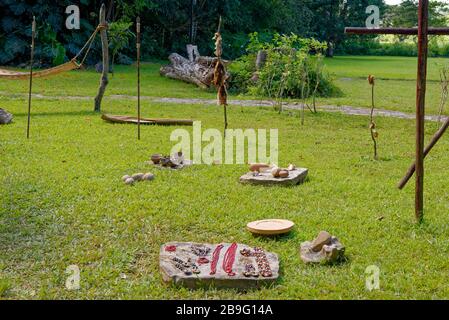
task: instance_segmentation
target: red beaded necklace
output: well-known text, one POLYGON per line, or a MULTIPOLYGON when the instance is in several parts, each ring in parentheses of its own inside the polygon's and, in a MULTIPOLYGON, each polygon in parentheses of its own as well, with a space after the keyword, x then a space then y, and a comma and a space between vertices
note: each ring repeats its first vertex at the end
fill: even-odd
POLYGON ((237 247, 237 243, 232 243, 231 245, 226 252, 223 260, 223 264, 222 266, 224 271, 230 276, 235 276, 235 273, 232 271, 236 253, 237 247))
POLYGON ((212 275, 216 274, 216 268, 220 255, 220 253, 223 247, 223 245, 218 245, 215 249, 213 253, 210 269, 210 275, 212 275))

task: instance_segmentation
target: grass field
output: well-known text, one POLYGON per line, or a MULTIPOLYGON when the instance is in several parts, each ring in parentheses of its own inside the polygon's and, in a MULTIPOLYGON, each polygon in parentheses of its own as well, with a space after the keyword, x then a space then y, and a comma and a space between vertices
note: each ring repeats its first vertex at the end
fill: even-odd
MULTIPOLYGON (((317 100, 319 104, 345 105, 361 107, 370 107, 370 88, 366 80, 368 74, 373 74, 377 78, 376 85, 376 107, 386 109, 414 113, 415 109, 416 81, 416 58, 404 57, 374 57, 344 56, 326 59, 326 69, 333 77, 343 93, 340 97, 322 98, 317 100)), ((92 71, 75 71, 51 78, 39 79, 34 82, 34 93, 50 96, 92 96, 96 94, 99 75, 92 71)), ((162 62, 143 64, 142 89, 142 95, 157 97, 192 98, 215 98, 215 93, 202 90, 187 84, 160 77, 158 72, 162 62)), ((430 114, 438 114, 440 98, 439 71, 442 65, 449 65, 449 58, 429 58, 427 106, 426 111, 430 114)), ((115 75, 111 79, 107 94, 120 95, 136 95, 136 77, 135 68, 124 66, 115 66, 115 75)), ((0 81, 0 97, 27 92, 28 81, 0 81)), ((230 97, 240 99, 257 98, 257 97, 239 96, 230 97)))
MULTIPOLYGON (((421 226, 414 223, 414 201, 413 182, 402 192, 395 187, 414 156, 414 121, 378 117, 376 121, 380 135, 379 148, 381 160, 371 161, 372 149, 367 118, 330 113, 306 114, 306 124, 302 127, 296 114, 278 114, 266 108, 230 108, 229 115, 230 128, 279 128, 279 164, 293 163, 310 168, 310 178, 304 185, 290 188, 270 188, 243 186, 237 180, 247 169, 245 165, 195 166, 176 172, 155 170, 144 163, 153 152, 169 152, 174 143, 168 140, 174 127, 143 127, 141 141, 136 141, 136 126, 106 124, 92 111, 93 103, 87 100, 34 99, 31 138, 26 141, 26 104, 22 96, 12 96, 25 92, 26 83, 0 81, 1 105, 15 115, 15 122, 0 129, 0 298, 63 299, 119 298, 124 299, 228 298, 233 299, 422 299, 449 298, 447 279, 449 243, 448 238, 447 163, 448 137, 443 138, 426 160, 426 204, 425 221, 421 226), (264 248, 279 254, 281 262, 281 279, 272 287, 242 292, 213 289, 189 290, 163 284, 158 268, 158 253, 160 244, 173 240, 220 243, 234 241, 264 248), (301 242, 313 238, 322 229, 338 236, 347 248, 347 262, 334 266, 306 266, 300 260, 298 250, 301 242), (290 219, 296 223, 296 230, 288 236, 275 239, 254 238, 244 229, 247 221, 274 217, 290 219), (157 175, 154 181, 129 187, 120 182, 121 175, 151 170, 157 175), (81 271, 81 288, 77 291, 65 290, 66 267, 77 264, 81 271), (367 291, 365 287, 365 270, 370 264, 380 267, 380 290, 367 291)), ((200 119, 204 128, 222 128, 222 110, 216 106, 162 104, 143 101, 143 115, 200 119)), ((36 81, 35 91, 51 96, 94 94, 99 75, 88 72, 71 72, 69 76, 36 81)), ((369 68, 365 59, 344 57, 332 60, 328 65, 338 78, 348 77, 360 85, 343 87, 346 97, 330 99, 357 106, 367 104, 366 92, 358 91, 369 68)), ((157 64, 147 64, 144 70, 144 95, 175 97, 214 97, 213 93, 203 92, 191 86, 156 77, 157 64)), ((106 94, 134 94, 133 72, 131 68, 120 68, 106 94)), ((399 75, 398 86, 413 86, 413 58, 403 66, 395 62, 397 74, 390 74, 387 66, 371 72, 379 77, 399 75)), ((105 98, 104 111, 130 115, 135 110, 135 101, 105 98)), ((434 123, 427 123, 427 140, 437 127, 434 123)), ((401 100, 395 107, 407 111, 401 100)), ((388 58, 370 58, 384 63, 388 58)))

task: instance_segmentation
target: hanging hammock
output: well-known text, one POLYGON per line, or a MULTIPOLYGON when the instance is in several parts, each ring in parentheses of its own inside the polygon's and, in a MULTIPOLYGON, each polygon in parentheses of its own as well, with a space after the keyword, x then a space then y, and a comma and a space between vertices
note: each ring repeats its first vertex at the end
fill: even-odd
MULTIPOLYGON (((81 67, 81 64, 78 64, 75 60, 71 60, 71 61, 55 67, 39 71, 33 71, 33 78, 39 78, 54 75, 65 72, 77 69, 81 67)), ((30 72, 17 72, 9 70, 0 69, 0 79, 19 80, 25 80, 30 78, 30 72)))
MULTIPOLYGON (((99 25, 90 37, 83 47, 73 59, 68 62, 52 68, 46 69, 39 71, 33 71, 32 76, 34 78, 38 78, 50 76, 69 71, 73 70, 78 69, 82 66, 91 48, 93 42, 97 33, 102 29, 107 27, 107 25, 99 25), (82 63, 77 63, 77 59, 87 47, 87 50, 81 62, 82 63)), ((22 80, 29 79, 30 75, 30 72, 21 72, 4 69, 0 69, 0 79, 18 80, 22 80)))

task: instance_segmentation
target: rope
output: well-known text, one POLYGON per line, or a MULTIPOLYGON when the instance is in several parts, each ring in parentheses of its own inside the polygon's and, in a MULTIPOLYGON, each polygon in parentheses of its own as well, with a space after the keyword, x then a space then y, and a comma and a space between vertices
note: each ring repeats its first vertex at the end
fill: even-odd
POLYGON ((99 24, 90 37, 85 44, 79 51, 77 54, 72 60, 77 60, 80 56, 83 51, 87 48, 87 50, 82 59, 80 65, 83 65, 91 49, 93 43, 98 32, 109 29, 107 24, 99 24))
MULTIPOLYGON (((96 36, 98 32, 109 29, 107 24, 99 24, 84 45, 75 56, 68 62, 49 69, 33 72, 33 78, 41 77, 80 68, 84 63, 91 49, 96 36), (77 61, 80 57, 85 49, 86 51, 80 63, 78 65, 77 61)), ((23 72, 17 72, 6 70, 0 69, 0 78, 17 79, 29 79, 29 72, 25 73, 23 72)))

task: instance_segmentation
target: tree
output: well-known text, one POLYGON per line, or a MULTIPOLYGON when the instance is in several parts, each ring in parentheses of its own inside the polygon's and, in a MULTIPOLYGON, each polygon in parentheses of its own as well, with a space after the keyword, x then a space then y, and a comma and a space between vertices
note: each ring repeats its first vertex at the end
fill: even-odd
POLYGON ((360 41, 355 37, 348 40, 344 33, 344 28, 351 26, 365 26, 365 21, 367 17, 366 8, 370 5, 375 5, 379 7, 381 15, 384 12, 385 4, 383 0, 315 0, 309 5, 314 15, 314 24, 312 27, 313 35, 322 41, 326 41, 328 47, 327 52, 327 56, 332 57, 335 50, 344 45, 349 41, 355 42, 360 41))

